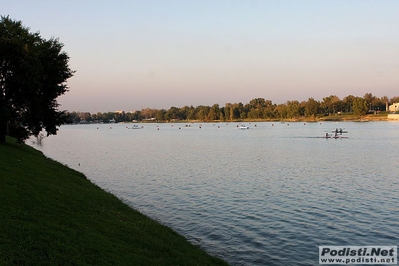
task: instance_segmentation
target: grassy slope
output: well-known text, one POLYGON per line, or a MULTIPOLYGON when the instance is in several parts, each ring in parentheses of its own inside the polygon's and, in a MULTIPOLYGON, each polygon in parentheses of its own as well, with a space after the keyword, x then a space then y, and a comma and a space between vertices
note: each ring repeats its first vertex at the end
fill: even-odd
POLYGON ((39 152, 25 145, 20 146, 9 144, 0 146, 0 265, 226 265, 223 261, 209 256, 198 247, 190 244, 184 238, 168 228, 159 224, 130 208, 115 197, 89 182, 83 175, 45 157, 39 152))

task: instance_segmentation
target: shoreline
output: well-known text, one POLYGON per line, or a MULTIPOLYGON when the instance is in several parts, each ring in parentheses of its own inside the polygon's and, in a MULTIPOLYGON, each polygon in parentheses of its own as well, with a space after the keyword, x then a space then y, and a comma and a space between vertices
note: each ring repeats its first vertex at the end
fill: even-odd
POLYGON ((161 121, 147 121, 125 122, 120 123, 141 123, 145 124, 150 123, 226 123, 259 122, 327 122, 331 121, 334 122, 338 121, 347 122, 357 122, 380 121, 395 121, 395 119, 389 119, 387 114, 382 115, 371 115, 357 116, 349 115, 351 116, 341 115, 332 116, 314 117, 302 117, 282 119, 243 119, 227 120, 223 121, 219 120, 211 120, 207 121, 203 120, 183 120, 161 121))
MULTIPOLYGON (((340 122, 359 122, 382 121, 398 121, 399 117, 397 118, 389 118, 387 114, 381 115, 366 115, 362 116, 346 115, 327 116, 315 117, 301 117, 281 119, 247 119, 221 120, 182 120, 160 121, 155 120, 147 121, 134 121, 130 122, 124 121, 125 122, 107 123, 80 123, 82 124, 110 124, 108 125, 117 124, 132 124, 130 123, 139 124, 149 124, 158 123, 162 124, 177 123, 232 123, 241 123, 264 122, 340 122)), ((78 125, 79 123, 73 123, 69 125, 78 125)), ((70 124, 63 124, 66 125, 70 124)))

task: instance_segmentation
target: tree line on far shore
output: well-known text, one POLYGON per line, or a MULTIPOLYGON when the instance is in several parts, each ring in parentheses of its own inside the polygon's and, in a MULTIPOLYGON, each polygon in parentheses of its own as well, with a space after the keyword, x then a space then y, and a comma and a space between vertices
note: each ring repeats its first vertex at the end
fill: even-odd
POLYGON ((109 112, 103 113, 99 112, 94 114, 87 112, 68 112, 67 117, 68 123, 98 123, 144 121, 171 122, 169 121, 226 121, 249 120, 273 120, 296 119, 303 117, 307 118, 316 119, 325 116, 351 114, 361 116, 370 113, 378 113, 388 111, 386 108, 388 104, 399 102, 399 95, 389 99, 387 96, 379 97, 374 96, 370 93, 366 93, 363 97, 358 97, 349 95, 341 99, 335 95, 325 97, 320 101, 310 98, 306 101, 300 102, 296 100, 288 101, 286 103, 276 104, 269 100, 262 98, 254 98, 248 103, 227 103, 221 107, 217 104, 210 106, 201 105, 197 106, 172 107, 167 110, 161 109, 147 108, 132 112, 109 112))

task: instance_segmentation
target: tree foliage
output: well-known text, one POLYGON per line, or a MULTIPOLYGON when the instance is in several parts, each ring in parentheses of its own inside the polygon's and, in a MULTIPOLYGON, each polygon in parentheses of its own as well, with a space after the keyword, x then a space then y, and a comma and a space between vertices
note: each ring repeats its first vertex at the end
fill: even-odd
POLYGON ((356 97, 354 100, 353 105, 353 110, 354 114, 359 115, 365 115, 367 113, 368 109, 368 104, 366 99, 360 97, 356 97))
POLYGON ((309 117, 311 116, 315 116, 319 113, 320 107, 320 102, 317 101, 313 98, 309 98, 307 102, 305 104, 305 115, 309 117))
POLYGON ((47 135, 56 134, 58 126, 64 122, 64 112, 58 110, 59 105, 55 99, 69 90, 65 81, 73 76, 74 71, 68 67, 69 55, 62 51, 63 45, 58 39, 52 38, 48 40, 42 38, 39 33, 31 33, 29 28, 23 26, 21 21, 15 21, 3 15, 0 19, 0 142, 4 143, 6 132, 15 137, 20 141, 27 139, 30 135, 38 136, 43 129, 47 132, 47 135))
MULTIPOLYGON (((367 93, 364 97, 358 97, 351 95, 345 96, 342 101, 339 97, 333 95, 323 98, 323 102, 310 98, 306 101, 299 102, 295 100, 280 104, 274 104, 271 100, 267 100, 263 98, 256 98, 245 104, 241 103, 226 103, 224 107, 220 107, 218 103, 211 106, 200 105, 196 107, 190 106, 185 106, 181 108, 172 106, 169 110, 161 109, 160 110, 148 108, 133 112, 122 113, 118 112, 99 113, 91 115, 85 112, 76 112, 68 113, 68 118, 71 123, 107 123, 113 118, 118 122, 145 121, 152 121, 165 122, 191 120, 204 121, 236 121, 246 119, 255 120, 262 119, 267 120, 296 119, 302 117, 306 117, 314 119, 318 117, 343 114, 365 115, 371 106, 372 111, 385 111, 388 100, 387 95, 379 98, 367 93)), ((399 97, 392 97, 390 103, 398 102, 399 97)))

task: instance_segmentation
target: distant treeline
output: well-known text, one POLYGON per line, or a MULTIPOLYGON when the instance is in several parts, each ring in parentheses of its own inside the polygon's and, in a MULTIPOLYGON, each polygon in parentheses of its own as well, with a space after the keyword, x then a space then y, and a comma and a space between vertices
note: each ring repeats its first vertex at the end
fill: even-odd
POLYGON ((358 97, 351 95, 345 97, 341 100, 338 96, 332 95, 325 97, 320 101, 310 98, 306 101, 299 102, 295 100, 280 104, 274 104, 271 100, 267 100, 263 98, 258 98, 252 99, 248 104, 238 103, 227 103, 221 108, 218 103, 211 106, 206 106, 200 105, 196 107, 191 106, 177 107, 172 107, 168 110, 164 109, 158 109, 146 108, 139 111, 129 112, 110 112, 93 114, 86 112, 67 112, 69 123, 98 123, 144 121, 154 121, 161 122, 193 120, 202 121, 225 121, 250 120, 272 120, 293 119, 302 117, 311 118, 317 118, 322 116, 352 114, 357 115, 364 115, 368 113, 374 113, 385 112, 387 104, 399 102, 399 95, 389 99, 385 96, 379 98, 367 92, 363 97, 358 97))

